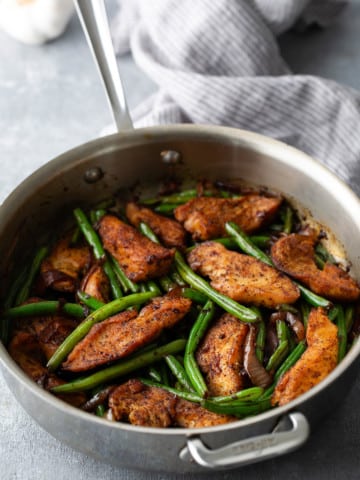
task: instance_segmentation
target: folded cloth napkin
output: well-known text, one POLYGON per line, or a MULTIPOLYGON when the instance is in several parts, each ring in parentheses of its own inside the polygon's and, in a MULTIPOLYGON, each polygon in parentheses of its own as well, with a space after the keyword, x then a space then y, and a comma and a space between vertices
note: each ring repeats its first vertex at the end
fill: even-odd
POLYGON ((159 86, 159 90, 132 113, 136 126, 185 122, 226 125, 255 131, 279 139, 300 149, 317 158, 348 183, 359 195, 360 191, 360 135, 356 134, 360 126, 360 93, 330 80, 308 75, 293 75, 280 54, 276 36, 301 22, 302 27, 312 22, 327 27, 347 3, 337 0, 184 0, 120 0, 120 9, 112 25, 115 48, 119 55, 131 50, 136 63, 159 86))

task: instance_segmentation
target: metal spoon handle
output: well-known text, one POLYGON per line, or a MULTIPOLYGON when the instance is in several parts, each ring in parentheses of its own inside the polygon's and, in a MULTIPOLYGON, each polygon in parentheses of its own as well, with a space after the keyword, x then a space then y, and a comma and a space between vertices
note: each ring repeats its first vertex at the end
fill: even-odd
POLYGON ((117 64, 113 46, 105 7, 104 0, 73 0, 88 43, 94 57, 99 73, 104 85, 107 97, 117 128, 119 132, 125 129, 132 129, 133 125, 129 113, 125 95, 117 64))

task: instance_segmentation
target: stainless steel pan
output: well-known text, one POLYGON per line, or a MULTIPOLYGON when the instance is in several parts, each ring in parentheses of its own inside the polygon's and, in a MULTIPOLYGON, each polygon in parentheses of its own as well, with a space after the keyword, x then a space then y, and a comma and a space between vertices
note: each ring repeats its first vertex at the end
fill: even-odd
MULTIPOLYGON (((360 278, 360 266, 358 248, 360 233, 360 202, 348 187, 327 170, 302 152, 266 137, 245 131, 221 127, 182 125, 130 130, 93 141, 67 152, 51 161, 25 180, 6 200, 0 208, 0 264, 1 288, 6 291, 10 272, 15 271, 37 243, 48 238, 75 206, 92 204, 117 191, 137 184, 154 185, 172 173, 186 178, 241 179, 281 191, 291 198, 295 198, 308 208, 316 219, 330 228, 345 246, 349 258, 352 262, 354 275, 360 278), (174 151, 181 155, 171 157, 181 161, 169 163, 164 151, 174 151)), ((171 472, 188 472, 231 468, 283 454, 300 446, 308 437, 311 428, 324 415, 335 407, 356 377, 360 354, 360 344, 357 343, 337 368, 320 384, 302 396, 286 405, 251 418, 216 427, 196 429, 165 429, 145 428, 105 421, 67 405, 33 383, 18 367, 10 357, 4 347, 0 344, 0 361, 5 380, 21 405, 40 425, 55 437, 82 452, 114 465, 171 472)), ((122 125, 123 117, 117 123, 122 125)))

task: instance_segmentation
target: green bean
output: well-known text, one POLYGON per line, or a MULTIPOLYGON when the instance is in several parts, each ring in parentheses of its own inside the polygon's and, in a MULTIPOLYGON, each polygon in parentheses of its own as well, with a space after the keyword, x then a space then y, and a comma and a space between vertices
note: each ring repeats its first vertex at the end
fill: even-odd
MULTIPOLYGON (((3 303, 4 310, 7 310, 12 307, 15 302, 16 297, 19 289, 23 284, 25 280, 27 273, 27 266, 20 271, 20 272, 14 279, 3 303)), ((9 317, 2 316, 4 317, 0 317, 0 339, 6 346, 9 340, 10 330, 10 321, 9 317)))
POLYGON ((270 241, 270 236, 268 235, 253 235, 249 237, 254 244, 258 247, 260 247, 264 248, 268 246, 270 241))
POLYGON ((261 249, 259 249, 256 245, 252 243, 250 237, 245 234, 234 222, 225 222, 225 228, 228 234, 232 236, 232 237, 236 242, 239 248, 246 253, 263 262, 270 266, 274 266, 271 260, 261 249))
POLYGON ((176 272, 175 270, 171 272, 170 276, 174 283, 181 287, 186 287, 186 282, 184 282, 180 275, 179 275, 177 271, 176 272))
POLYGON ((197 196, 197 192, 196 189, 190 189, 188 190, 184 190, 180 192, 170 195, 161 197, 161 196, 149 198, 150 199, 141 200, 142 205, 153 205, 159 203, 176 203, 174 204, 184 203, 193 198, 197 196))
MULTIPOLYGON (((269 244, 270 238, 268 235, 254 235, 249 237, 253 244, 257 246, 258 247, 265 247, 269 244)), ((229 249, 233 249, 237 247, 238 245, 234 239, 233 237, 223 237, 225 238, 220 238, 212 239, 212 241, 219 243, 220 243, 224 246, 229 249)), ((193 248, 195 247, 191 247, 191 249, 193 248)))
POLYGON ((294 282, 298 287, 301 293, 303 298, 311 305, 317 307, 322 307, 327 308, 331 306, 331 302, 323 297, 320 296, 314 293, 306 288, 302 285, 297 282, 294 282))
POLYGON ((292 305, 288 304, 281 304, 277 309, 280 311, 290 312, 296 315, 300 314, 299 313, 299 310, 292 305))
POLYGON ((160 244, 160 242, 158 238, 149 225, 148 226, 145 222, 141 222, 139 225, 139 228, 140 232, 150 240, 155 243, 160 244))
POLYGON ((338 362, 339 362, 343 359, 346 354, 347 348, 347 334, 345 318, 344 311, 342 307, 339 307, 338 316, 337 314, 336 322, 338 330, 338 362))
POLYGON ((279 343, 283 342, 283 341, 287 340, 288 336, 288 329, 286 324, 285 321, 281 320, 277 320, 276 323, 276 330, 279 341, 279 343))
POLYGON ((16 298, 20 289, 24 283, 27 276, 28 268, 28 266, 25 266, 19 273, 15 278, 13 281, 4 301, 4 305, 3 305, 5 310, 11 307, 16 306, 16 298))
POLYGON ((176 204, 171 203, 168 204, 162 204, 155 207, 154 210, 158 213, 162 214, 169 215, 173 214, 174 210, 180 205, 176 203, 176 204))
POLYGON ((47 366, 50 371, 56 370, 67 356, 73 349, 78 342, 83 339, 94 325, 117 313, 126 309, 126 308, 144 303, 156 295, 152 292, 132 294, 128 296, 113 300, 97 310, 91 313, 64 341, 58 348, 48 362, 47 366))
POLYGON ((15 306, 19 305, 29 298, 30 294, 30 290, 35 277, 39 270, 41 263, 48 254, 48 247, 40 247, 36 253, 34 258, 31 264, 27 277, 22 287, 18 293, 15 300, 15 306))
POLYGON ((70 243, 71 246, 73 246, 77 244, 79 242, 81 234, 81 229, 80 231, 79 227, 76 227, 73 232, 70 243))
POLYGON ((184 365, 185 371, 194 389, 199 395, 204 396, 207 391, 207 387, 196 361, 194 354, 205 332, 215 313, 214 303, 210 300, 208 300, 200 312, 190 332, 186 345, 184 357, 184 365))
POLYGON ((167 366, 167 364, 162 360, 159 364, 159 368, 162 380, 162 383, 165 385, 170 386, 170 382, 169 373, 167 366))
POLYGON ((198 365, 196 361, 193 353, 189 353, 184 355, 184 367, 188 377, 196 393, 202 397, 204 397, 207 393, 207 386, 201 373, 198 365))
POLYGON ((186 342, 184 339, 180 339, 137 355, 90 375, 73 381, 68 383, 57 386, 51 390, 55 393, 68 393, 89 390, 103 383, 106 383, 118 378, 124 376, 137 370, 148 366, 160 360, 166 355, 179 353, 184 350, 186 342))
POLYGON ((97 234, 92 227, 85 214, 80 208, 76 208, 73 213, 77 221, 78 225, 90 246, 92 247, 93 252, 96 259, 105 259, 103 266, 104 271, 109 280, 110 284, 111 290, 115 299, 121 298, 123 294, 114 271, 109 261, 106 256, 104 249, 99 238, 97 234))
POLYGON ((210 300, 208 300, 202 309, 190 331, 185 351, 185 355, 194 353, 196 350, 214 315, 215 311, 214 303, 210 300))
POLYGON ((260 413, 271 408, 271 404, 270 399, 262 399, 255 402, 236 401, 221 404, 213 402, 210 400, 205 400, 202 402, 202 406, 211 411, 220 414, 234 415, 235 416, 242 417, 246 416, 253 415, 260 413))
POLYGON ((146 290, 149 291, 153 292, 157 295, 155 296, 159 296, 161 295, 161 291, 159 287, 158 286, 155 281, 152 281, 150 280, 146 282, 146 290))
POLYGON ((185 203, 194 198, 198 196, 196 189, 188 189, 190 190, 185 190, 181 192, 166 196, 162 197, 161 202, 163 204, 181 204, 185 203))
POLYGON ((251 387, 227 396, 222 396, 212 397, 208 398, 214 403, 227 403, 231 402, 235 400, 250 401, 255 401, 263 395, 264 391, 263 387, 251 387))
POLYGON ((335 259, 334 258, 327 250, 322 243, 318 243, 315 248, 315 251, 318 256, 322 257, 322 258, 325 262, 334 263, 335 263, 335 259))
POLYGON ((166 275, 165 275, 157 280, 159 281, 161 287, 165 292, 169 292, 171 290, 176 287, 176 284, 172 281, 170 277, 166 275))
POLYGON ((351 304, 350 306, 347 306, 345 310, 345 317, 346 331, 349 333, 351 329, 353 323, 354 315, 354 308, 351 304))
POLYGON ((105 413, 105 406, 102 404, 101 404, 97 406, 95 412, 96 416, 103 417, 105 413))
POLYGON ((175 259, 175 263, 182 278, 193 288, 208 296, 209 298, 226 311, 245 322, 254 322, 258 321, 257 315, 249 308, 243 306, 212 288, 206 281, 195 273, 186 263, 180 253, 176 251, 174 259, 175 259))
POLYGON ((103 208, 98 208, 94 210, 91 210, 90 214, 90 218, 93 224, 97 222, 105 215, 106 215, 106 210, 103 208))
POLYGON ((84 292, 78 290, 77 295, 77 296, 82 303, 88 307, 93 310, 97 310, 105 305, 105 303, 89 295, 84 292))
POLYGON ((178 381, 186 390, 190 392, 194 392, 194 390, 184 368, 178 360, 172 355, 168 355, 165 357, 165 361, 173 374, 178 381))
POLYGON ((126 293, 130 292, 135 293, 139 291, 140 287, 135 283, 128 278, 116 259, 112 256, 110 256, 111 262, 116 276, 117 276, 118 280, 124 291, 126 293))
POLYGON ((42 301, 22 305, 8 309, 3 312, 3 316, 7 318, 21 318, 26 317, 48 315, 62 313, 79 318, 84 318, 84 311, 83 307, 78 304, 72 303, 64 303, 60 301, 42 301))
POLYGON ((154 367, 152 365, 150 368, 149 366, 148 373, 149 375, 153 380, 158 382, 161 383, 162 379, 160 372, 154 367))
POLYGON ((310 312, 310 308, 309 304, 305 302, 301 302, 300 306, 302 317, 302 319, 305 329, 307 328, 307 325, 310 312))
POLYGON ((287 234, 290 234, 292 230, 293 224, 293 217, 294 213, 292 208, 288 206, 287 206, 285 210, 283 232, 287 234))
POLYGON ((208 297, 202 293, 194 289, 190 288, 183 288, 182 291, 182 296, 190 299, 197 303, 204 305, 208 300, 208 297))
POLYGON ((274 352, 269 359, 265 369, 268 371, 272 371, 277 369, 286 356, 288 352, 288 340, 283 340, 278 346, 274 352))
MULTIPOLYGON (((139 229, 142 234, 155 243, 160 244, 160 242, 156 235, 153 231, 145 222, 141 222, 139 225, 139 229)), ((167 292, 174 288, 176 286, 172 279, 169 276, 165 275, 159 279, 159 282, 162 288, 165 292, 167 292)))
POLYGON ((278 381, 284 373, 290 369, 300 358, 305 351, 306 349, 306 344, 305 340, 301 340, 295 348, 288 356, 283 363, 279 367, 276 372, 274 376, 274 380, 276 384, 278 381))
POLYGON ((321 256, 319 256, 316 252, 314 255, 314 260, 316 265, 318 269, 322 270, 323 269, 325 265, 325 261, 323 260, 321 256))
POLYGON ((329 310, 328 314, 328 318, 333 322, 336 320, 340 312, 341 306, 339 305, 335 305, 329 310))
POLYGON ((265 324, 263 320, 262 320, 258 323, 257 328, 257 333, 255 345, 256 345, 256 355, 260 363, 262 364, 263 360, 264 354, 266 335, 266 328, 265 324))
POLYGON ((176 388, 170 387, 161 383, 146 379, 142 377, 138 379, 144 384, 150 387, 155 387, 160 388, 174 394, 175 395, 188 401, 195 403, 201 403, 203 399, 204 398, 200 397, 195 393, 191 392, 187 392, 176 388))

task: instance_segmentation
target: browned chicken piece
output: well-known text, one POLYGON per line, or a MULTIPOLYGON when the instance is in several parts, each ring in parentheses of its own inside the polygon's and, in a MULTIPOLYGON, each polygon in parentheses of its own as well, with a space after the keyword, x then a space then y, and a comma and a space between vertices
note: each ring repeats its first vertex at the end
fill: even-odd
POLYGON ((113 215, 106 215, 99 221, 99 233, 105 249, 113 255, 119 263, 128 278, 135 282, 147 281, 152 278, 157 278, 167 274, 173 261, 174 251, 161 246, 151 241, 140 233, 133 227, 125 223, 113 215))
POLYGON ((274 265, 280 270, 300 281, 307 286, 314 292, 332 300, 342 302, 350 302, 358 300, 360 296, 360 289, 355 280, 351 278, 349 274, 340 268, 327 262, 322 270, 318 268, 315 262, 315 253, 314 248, 317 238, 313 235, 291 234, 279 239, 271 248, 271 255, 274 265))
POLYGON ((225 424, 237 420, 237 418, 233 416, 211 412, 198 404, 178 398, 176 403, 175 424, 177 426, 187 428, 199 428, 225 424))
POLYGON ((237 198, 198 197, 191 200, 175 209, 174 214, 176 219, 183 224, 185 229, 192 234, 193 240, 208 240, 226 235, 225 222, 234 222, 246 232, 251 233, 270 222, 274 217, 283 200, 279 197, 268 197, 253 194, 237 198))
POLYGON ((108 278, 105 273, 101 265, 95 263, 90 269, 86 275, 83 279, 80 286, 80 290, 85 293, 105 303, 109 302, 110 294, 110 287, 108 278))
POLYGON ((320 382, 336 367, 338 359, 338 328, 331 322, 322 308, 312 309, 309 318, 306 336, 308 347, 302 356, 292 368, 282 376, 276 387, 272 397, 272 405, 284 405, 307 391, 320 382))
POLYGON ((133 226, 138 227, 142 221, 147 224, 154 232, 165 246, 170 248, 173 247, 181 249, 185 248, 185 242, 186 232, 180 223, 164 216, 156 213, 150 209, 142 206, 140 206, 133 202, 129 202, 126 206, 126 215, 133 226))
POLYGON ((47 374, 47 370, 45 366, 46 360, 39 344, 36 334, 26 331, 20 331, 15 332, 9 344, 8 350, 10 355, 13 359, 28 376, 32 378, 35 382, 39 382, 47 374))
POLYGON ((38 336, 39 345, 43 352, 47 360, 49 360, 58 348, 68 336, 76 327, 78 324, 77 320, 67 317, 55 316, 49 318, 48 324, 43 328, 37 332, 38 336))
POLYGON ((175 408, 177 399, 176 396, 160 388, 146 386, 139 380, 133 379, 116 388, 110 395, 108 403, 114 419, 119 421, 123 420, 139 426, 162 427, 164 428, 172 425, 175 414, 175 408))
POLYGON ((211 286, 220 292, 241 303, 250 304, 274 308, 283 303, 293 304, 300 296, 300 292, 297 286, 288 278, 277 270, 250 256, 227 250, 222 244, 214 242, 204 242, 193 249, 188 256, 188 260, 192 269, 211 279, 211 286))
MULTIPOLYGON (((54 374, 49 375, 46 366, 45 368, 46 360, 39 341, 35 333, 31 333, 28 331, 22 331, 20 330, 15 332, 15 333, 9 344, 9 352, 11 356, 24 372, 31 378, 45 389, 49 390, 55 386, 66 382, 58 377, 54 374)), ((66 402, 76 407, 81 406, 86 400, 86 395, 82 392, 77 392, 79 393, 64 395, 56 395, 66 402)))
POLYGON ((159 336, 164 329, 171 328, 184 317, 191 307, 191 300, 170 293, 164 296, 152 299, 139 313, 130 310, 117 314, 102 322, 93 326, 87 335, 72 351, 63 365, 64 370, 76 372, 84 371, 124 357, 149 343, 159 336))
MULTIPOLYGON (((78 320, 61 314, 61 313, 54 315, 47 315, 17 319, 15 323, 14 337, 18 331, 32 333, 35 337, 37 342, 39 351, 41 350, 47 360, 49 359, 69 334, 75 329, 78 324, 78 320)), ((23 304, 36 303, 42 301, 40 298, 32 297, 23 304)))
POLYGON ((91 252, 89 246, 71 246, 71 235, 69 234, 60 239, 54 247, 48 257, 43 260, 40 270, 43 279, 46 286, 62 292, 74 292, 77 290, 80 278, 85 274, 91 263, 91 252))
POLYGON ((196 353, 197 362, 201 369, 206 375, 206 381, 210 395, 215 396, 231 395, 243 388, 243 379, 240 372, 243 365, 244 349, 244 345, 249 327, 231 315, 226 313, 221 316, 209 329, 196 353))

